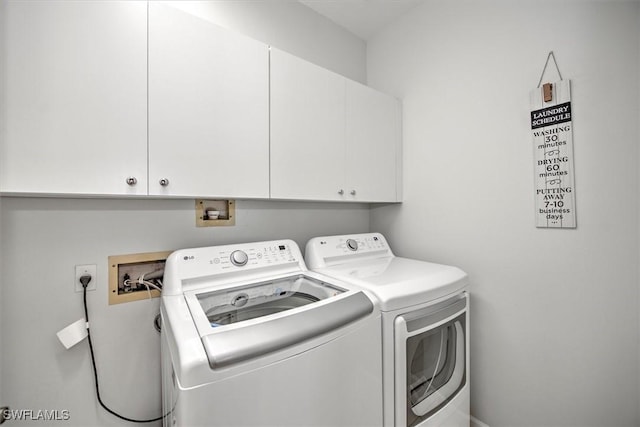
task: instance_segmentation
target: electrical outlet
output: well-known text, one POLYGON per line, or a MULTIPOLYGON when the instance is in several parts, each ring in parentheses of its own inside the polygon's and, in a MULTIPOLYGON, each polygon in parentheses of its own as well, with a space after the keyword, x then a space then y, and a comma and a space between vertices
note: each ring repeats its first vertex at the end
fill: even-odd
POLYGON ((75 268, 74 284, 76 292, 83 292, 83 286, 79 279, 83 276, 87 274, 91 276, 91 280, 87 286, 87 291, 95 290, 97 285, 97 266, 94 264, 90 265, 76 265, 75 268))

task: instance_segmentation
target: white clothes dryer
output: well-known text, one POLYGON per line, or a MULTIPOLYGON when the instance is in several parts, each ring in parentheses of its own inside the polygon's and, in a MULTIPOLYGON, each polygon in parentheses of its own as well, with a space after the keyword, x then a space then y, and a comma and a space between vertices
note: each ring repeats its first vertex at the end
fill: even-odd
POLYGON ((377 302, 365 293, 341 281, 308 271, 298 246, 291 240, 274 241, 177 250, 166 261, 161 303, 163 411, 170 414, 164 418, 164 426, 382 426, 382 398, 381 359, 375 356, 381 351, 380 311, 377 302))
POLYGON ((469 366, 469 300, 467 292, 467 275, 460 268, 394 256, 385 238, 379 233, 362 234, 312 238, 306 245, 305 259, 310 270, 351 283, 361 289, 370 291, 378 298, 382 312, 384 427, 470 427, 469 366))

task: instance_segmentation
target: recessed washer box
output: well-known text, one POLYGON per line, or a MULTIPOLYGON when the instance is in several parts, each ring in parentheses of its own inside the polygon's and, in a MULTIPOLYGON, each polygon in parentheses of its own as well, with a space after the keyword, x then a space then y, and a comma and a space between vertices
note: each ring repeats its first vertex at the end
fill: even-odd
POLYGON ((212 200, 198 199, 195 200, 196 222, 196 227, 223 226, 235 226, 235 201, 228 199, 212 200))
POLYGON ((160 292, 166 259, 172 251, 157 252, 110 256, 108 257, 109 267, 109 305, 147 299, 161 296, 160 292))

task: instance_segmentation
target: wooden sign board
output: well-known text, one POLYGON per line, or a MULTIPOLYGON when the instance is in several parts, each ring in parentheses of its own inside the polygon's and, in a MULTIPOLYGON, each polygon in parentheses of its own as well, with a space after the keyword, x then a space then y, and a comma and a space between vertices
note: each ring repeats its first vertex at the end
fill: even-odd
POLYGON ((573 157, 572 122, 570 80, 562 80, 551 84, 551 101, 545 102, 545 91, 548 97, 549 87, 533 89, 530 94, 531 120, 531 130, 533 138, 534 158, 535 206, 536 226, 547 228, 576 228, 575 194, 573 157))

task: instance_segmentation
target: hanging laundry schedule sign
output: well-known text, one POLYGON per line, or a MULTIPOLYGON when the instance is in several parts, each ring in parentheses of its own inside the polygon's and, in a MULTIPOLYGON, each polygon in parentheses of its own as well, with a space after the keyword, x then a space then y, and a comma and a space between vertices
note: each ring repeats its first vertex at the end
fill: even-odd
POLYGON ((530 93, 531 109, 531 130, 533 138, 536 223, 536 227, 559 228, 576 228, 575 195, 573 159, 572 122, 570 80, 562 80, 552 84, 552 98, 549 102, 544 101, 542 90, 538 87, 530 93))

